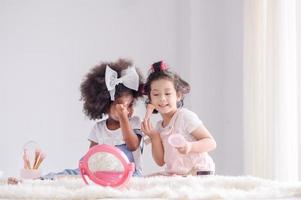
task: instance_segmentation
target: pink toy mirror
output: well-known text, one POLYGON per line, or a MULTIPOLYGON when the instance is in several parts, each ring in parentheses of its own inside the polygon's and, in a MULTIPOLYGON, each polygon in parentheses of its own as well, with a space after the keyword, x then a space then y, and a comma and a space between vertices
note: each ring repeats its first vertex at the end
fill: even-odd
POLYGON ((135 169, 134 163, 131 163, 123 152, 116 147, 103 144, 97 145, 89 149, 89 150, 83 158, 79 163, 79 167, 81 172, 82 177, 85 183, 88 184, 88 182, 84 176, 88 176, 90 180, 97 184, 104 186, 108 186, 115 187, 121 186, 127 182, 132 175, 135 169))

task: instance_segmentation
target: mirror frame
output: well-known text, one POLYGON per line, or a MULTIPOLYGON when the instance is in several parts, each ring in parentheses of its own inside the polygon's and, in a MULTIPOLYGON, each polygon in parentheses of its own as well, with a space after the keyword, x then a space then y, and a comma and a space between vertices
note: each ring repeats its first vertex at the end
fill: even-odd
POLYGON ((79 163, 79 166, 82 177, 84 181, 87 185, 89 184, 85 177, 86 176, 95 183, 104 186, 118 187, 126 183, 132 175, 135 169, 135 164, 130 162, 124 153, 116 147, 104 144, 99 144, 101 145, 96 145, 90 148, 83 158, 79 163), (108 181, 97 178, 91 170, 89 169, 88 162, 91 156, 92 156, 100 152, 104 152, 109 153, 116 157, 121 163, 123 166, 124 170, 121 178, 118 180, 114 182, 108 182, 108 181))

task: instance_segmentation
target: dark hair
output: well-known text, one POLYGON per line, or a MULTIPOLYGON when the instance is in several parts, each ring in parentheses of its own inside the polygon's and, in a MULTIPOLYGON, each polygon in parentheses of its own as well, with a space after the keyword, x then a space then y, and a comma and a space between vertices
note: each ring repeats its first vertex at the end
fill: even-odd
MULTIPOLYGON (((132 62, 128 60, 124 59, 120 59, 115 62, 103 62, 91 69, 91 70, 85 77, 83 81, 80 86, 81 95, 81 99, 84 103, 83 108, 84 113, 92 120, 97 119, 102 119, 103 115, 108 113, 111 103, 112 103, 110 95, 105 82, 105 76, 106 66, 108 66, 112 69, 118 73, 118 79, 121 75, 121 71, 126 69, 131 66, 132 66, 132 62)), ((141 74, 137 68, 135 68, 139 76, 139 90, 137 91, 128 88, 121 84, 116 85, 115 90, 115 99, 116 99, 126 94, 131 94, 136 99, 142 96, 143 84, 143 78, 141 74)))
POLYGON ((146 82, 144 86, 144 94, 148 96, 148 100, 147 98, 146 103, 150 103, 150 98, 151 86, 152 82, 158 80, 162 79, 166 79, 172 81, 174 85, 176 92, 182 96, 182 98, 179 103, 178 101, 177 107, 182 107, 183 105, 184 95, 189 93, 190 91, 190 85, 185 81, 177 74, 176 73, 169 70, 167 64, 162 61, 160 61, 152 64, 151 69, 151 71, 148 76, 146 82))

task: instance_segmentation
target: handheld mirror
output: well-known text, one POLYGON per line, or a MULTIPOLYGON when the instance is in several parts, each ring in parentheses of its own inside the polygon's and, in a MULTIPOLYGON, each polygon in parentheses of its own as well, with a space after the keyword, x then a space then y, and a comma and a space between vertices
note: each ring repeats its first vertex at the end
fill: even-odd
POLYGON ((97 145, 89 149, 89 150, 83 158, 79 163, 79 167, 81 172, 82 177, 85 183, 88 184, 85 176, 88 176, 90 180, 97 184, 104 186, 108 186, 115 187, 121 186, 127 182, 132 175, 135 169, 134 163, 131 163, 123 152, 116 147, 104 144, 100 144, 102 145, 97 145))

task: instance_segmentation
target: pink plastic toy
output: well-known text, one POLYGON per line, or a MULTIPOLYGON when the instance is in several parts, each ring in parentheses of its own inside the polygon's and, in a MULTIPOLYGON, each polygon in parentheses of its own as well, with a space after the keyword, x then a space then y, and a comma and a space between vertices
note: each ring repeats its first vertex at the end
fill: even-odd
POLYGON ((183 135, 179 134, 174 134, 170 135, 168 139, 168 143, 172 146, 177 148, 182 147, 184 147, 186 143, 186 141, 183 135))
POLYGON ((123 152, 117 148, 109 145, 101 144, 102 145, 97 145, 89 149, 89 150, 83 158, 79 163, 79 167, 81 172, 82 178, 87 185, 88 183, 85 177, 86 176, 95 183, 104 186, 118 187, 124 185, 129 179, 132 175, 135 169, 134 163, 131 163, 123 152))

